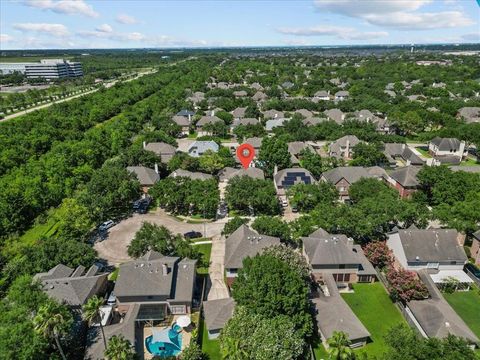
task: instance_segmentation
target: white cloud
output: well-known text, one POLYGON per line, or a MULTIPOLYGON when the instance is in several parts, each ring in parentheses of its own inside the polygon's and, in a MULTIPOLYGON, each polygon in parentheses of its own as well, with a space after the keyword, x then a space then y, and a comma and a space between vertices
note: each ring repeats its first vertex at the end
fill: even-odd
POLYGON ((307 46, 312 44, 308 41, 309 40, 304 39, 287 39, 283 40, 283 42, 285 45, 294 46, 307 46))
POLYGON ((283 34, 298 36, 329 36, 344 40, 371 40, 380 38, 388 36, 388 33, 384 31, 372 32, 360 32, 353 28, 347 27, 325 25, 320 26, 305 28, 280 28, 276 30, 283 34))
POLYGON ((106 33, 111 33, 113 32, 113 28, 110 25, 106 24, 102 24, 96 28, 96 31, 106 33))
POLYGON ((62 24, 40 23, 17 23, 13 25, 13 28, 19 30, 23 32, 34 32, 41 33, 57 37, 61 37, 68 36, 69 32, 67 28, 62 24))
POLYGON ((93 10, 92 6, 89 5, 83 0, 24 0, 23 3, 28 6, 38 8, 44 10, 50 10, 57 13, 66 14, 78 14, 83 15, 89 17, 97 17, 100 15, 95 11, 93 10))
POLYGON ((4 43, 11 42, 15 39, 13 37, 7 34, 0 34, 0 43, 4 43))
POLYGON ((124 24, 134 24, 138 23, 137 19, 132 16, 125 14, 120 14, 116 17, 116 21, 119 23, 124 24))
POLYGON ((427 12, 418 11, 424 6, 432 2, 432 0, 386 0, 368 1, 346 0, 316 0, 315 4, 318 10, 323 10, 348 16, 362 19, 373 25, 393 28, 403 30, 422 30, 444 28, 450 28, 466 26, 476 23, 462 12, 457 10, 453 11, 427 12))

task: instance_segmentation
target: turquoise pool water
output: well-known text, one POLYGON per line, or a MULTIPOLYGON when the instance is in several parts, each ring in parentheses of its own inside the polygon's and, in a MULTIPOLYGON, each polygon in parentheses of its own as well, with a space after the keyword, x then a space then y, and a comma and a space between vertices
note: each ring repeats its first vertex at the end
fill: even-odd
POLYGON ((177 356, 181 352, 182 340, 181 327, 175 324, 173 328, 168 328, 161 331, 170 339, 171 342, 152 342, 154 336, 148 336, 145 340, 145 344, 148 351, 153 355, 161 357, 177 356))

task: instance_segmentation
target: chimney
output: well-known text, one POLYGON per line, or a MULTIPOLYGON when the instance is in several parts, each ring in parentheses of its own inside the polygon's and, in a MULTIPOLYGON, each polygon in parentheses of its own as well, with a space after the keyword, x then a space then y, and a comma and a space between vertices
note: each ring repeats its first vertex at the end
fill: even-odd
POLYGON ((159 170, 158 165, 159 164, 155 163, 154 168, 156 173, 159 174, 159 170))
POLYGON ((168 265, 166 264, 162 264, 162 274, 163 276, 167 276, 168 274, 168 265))
POLYGON ((276 165, 275 164, 274 169, 273 175, 275 176, 278 172, 278 166, 276 165))
POLYGON ((215 116, 215 110, 213 110, 212 109, 211 114, 212 117, 215 116))
POLYGON ((146 141, 143 141, 143 149, 145 149, 147 144, 146 141))
POLYGON ((460 246, 464 246, 465 241, 466 237, 466 234, 461 232, 458 232, 456 237, 457 241, 460 246))
POLYGON ((188 119, 190 123, 191 121, 191 114, 188 114, 188 119))

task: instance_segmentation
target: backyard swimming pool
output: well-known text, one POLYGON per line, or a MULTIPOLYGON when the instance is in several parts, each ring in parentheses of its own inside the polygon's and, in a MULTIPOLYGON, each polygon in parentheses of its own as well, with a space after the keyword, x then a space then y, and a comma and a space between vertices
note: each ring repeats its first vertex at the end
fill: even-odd
POLYGON ((171 356, 176 356, 181 352, 182 340, 182 335, 180 331, 182 328, 177 325, 172 326, 174 327, 167 328, 159 331, 152 328, 152 335, 148 336, 145 340, 145 345, 147 349, 151 354, 164 358, 171 356))

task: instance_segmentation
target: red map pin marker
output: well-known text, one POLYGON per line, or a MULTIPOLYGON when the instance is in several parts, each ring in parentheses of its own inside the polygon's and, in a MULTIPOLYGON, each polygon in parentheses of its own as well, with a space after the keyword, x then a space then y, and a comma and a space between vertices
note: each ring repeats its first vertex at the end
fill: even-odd
POLYGON ((237 156, 245 169, 247 169, 249 166, 255 155, 255 150, 252 145, 248 144, 249 143, 245 143, 238 146, 236 152, 237 156))

